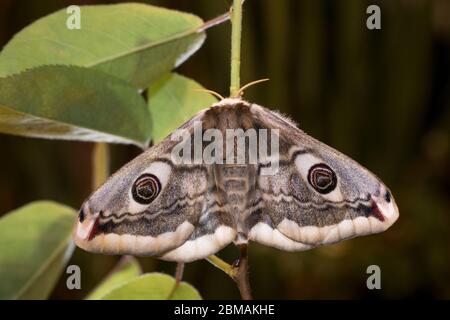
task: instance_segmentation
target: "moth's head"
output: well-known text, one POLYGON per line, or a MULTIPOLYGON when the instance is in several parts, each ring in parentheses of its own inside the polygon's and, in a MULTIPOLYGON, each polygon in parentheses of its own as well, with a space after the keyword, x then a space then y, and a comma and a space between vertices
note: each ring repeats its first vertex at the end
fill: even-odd
POLYGON ((323 149, 316 148, 314 152, 305 152, 298 154, 295 158, 295 164, 302 177, 303 181, 307 184, 307 189, 301 195, 308 197, 310 201, 319 205, 317 222, 320 226, 331 230, 335 227, 337 235, 330 231, 331 235, 326 243, 330 243, 355 236, 381 232, 390 227, 399 218, 399 211, 390 190, 373 174, 349 158, 324 145, 323 149))

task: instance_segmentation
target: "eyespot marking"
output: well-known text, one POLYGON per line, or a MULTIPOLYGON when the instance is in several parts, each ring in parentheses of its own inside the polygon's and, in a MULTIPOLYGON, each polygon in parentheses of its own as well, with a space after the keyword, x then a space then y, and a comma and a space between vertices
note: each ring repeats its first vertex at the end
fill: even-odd
POLYGON ((329 193, 335 189, 337 185, 337 179, 336 175, 332 169, 327 165, 323 163, 319 163, 312 166, 311 167, 308 172, 308 181, 311 186, 318 192, 322 194, 326 194, 329 193))
MULTIPOLYGON (((335 169, 331 169, 328 165, 326 165, 324 160, 312 154, 308 153, 296 155, 295 161, 295 165, 301 177, 307 186, 314 192, 316 192, 328 201, 337 202, 343 201, 344 197, 340 189, 341 184, 338 178, 339 174, 335 169), (328 192, 321 192, 316 189, 308 180, 310 174, 311 168, 317 165, 325 165, 331 173, 332 171, 336 178, 336 184, 333 189, 328 192)), ((335 183, 331 183, 330 188, 331 190, 331 186, 335 183)), ((334 180, 332 177, 332 181, 334 180)))
POLYGON ((140 176, 134 183, 132 189, 132 195, 134 200, 140 204, 149 204, 157 197, 161 190, 161 183, 157 177, 153 174, 145 173, 140 176))

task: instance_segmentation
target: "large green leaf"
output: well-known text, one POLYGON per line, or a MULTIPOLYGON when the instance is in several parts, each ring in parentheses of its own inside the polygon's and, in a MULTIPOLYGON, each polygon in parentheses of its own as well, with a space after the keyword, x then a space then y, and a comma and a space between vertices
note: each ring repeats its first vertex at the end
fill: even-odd
MULTIPOLYGON (((116 288, 102 298, 104 300, 164 300, 168 298, 175 283, 175 279, 173 277, 159 273, 152 273, 148 274, 145 274, 139 277, 129 281, 123 285, 116 288)), ((185 282, 181 282, 175 291, 172 297, 173 300, 199 300, 201 297, 197 290, 193 287, 185 282)))
POLYGON ((173 73, 164 77, 149 88, 149 108, 152 120, 152 139, 155 144, 164 138, 181 125, 188 120, 200 110, 209 107, 218 100, 209 93, 203 92, 199 92, 198 89, 204 89, 201 85, 190 79, 175 73, 173 73))
POLYGON ((150 136, 151 124, 150 116, 144 99, 138 94, 137 90, 121 80, 110 76, 96 70, 72 66, 44 66, 33 69, 5 78, 0 78, 0 132, 25 136, 74 140, 115 142, 120 143, 132 143, 142 146, 148 142, 150 136))
POLYGON ((142 272, 141 268, 138 261, 134 257, 128 256, 124 256, 119 262, 110 275, 107 276, 100 284, 86 299, 91 300, 98 300, 116 288, 130 280, 139 276, 142 272))
POLYGON ((53 202, 39 201, 24 206, 7 214, 0 219, 0 299, 43 299, 47 298, 57 281, 74 248, 71 238, 71 232, 76 215, 73 209, 53 202))
POLYGON ((124 3, 124 4, 89 6, 81 6, 81 30, 71 30, 66 27, 66 22, 69 16, 65 8, 36 21, 18 33, 4 48, 0 56, 0 76, 10 75, 36 66, 52 64, 62 64, 92 67, 121 78, 140 88, 146 88, 151 82, 181 63, 200 47, 204 40, 205 32, 198 32, 204 21, 193 15, 139 3, 124 3))

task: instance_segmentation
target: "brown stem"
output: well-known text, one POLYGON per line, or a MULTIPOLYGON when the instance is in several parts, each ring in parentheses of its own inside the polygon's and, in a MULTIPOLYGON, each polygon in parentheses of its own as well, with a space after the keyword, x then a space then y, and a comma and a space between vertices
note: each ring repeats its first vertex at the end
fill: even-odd
POLYGON ((241 295, 242 300, 252 300, 251 288, 249 280, 249 276, 248 251, 248 244, 239 245, 240 256, 235 265, 237 270, 233 278, 237 285, 241 295))
POLYGON ((210 20, 206 22, 199 28, 197 32, 202 32, 212 27, 222 23, 230 19, 230 11, 210 20))
MULTIPOLYGON (((220 24, 228 20, 230 20, 232 12, 232 6, 229 11, 230 12, 225 13, 210 20, 205 22, 197 31, 199 33, 204 31, 212 27, 220 24)), ((244 4, 245 0, 241 0, 241 3, 244 4)))
POLYGON ((184 266, 186 265, 182 262, 178 262, 176 267, 175 276, 175 281, 174 286, 173 286, 171 291, 168 296, 167 300, 171 300, 182 279, 184 271, 184 266))
POLYGON ((240 252, 240 256, 233 264, 229 264, 218 257, 214 255, 208 257, 206 260, 224 272, 233 279, 236 283, 240 292, 242 300, 252 300, 251 289, 248 274, 249 265, 248 262, 248 247, 246 243, 242 245, 238 245, 240 252))

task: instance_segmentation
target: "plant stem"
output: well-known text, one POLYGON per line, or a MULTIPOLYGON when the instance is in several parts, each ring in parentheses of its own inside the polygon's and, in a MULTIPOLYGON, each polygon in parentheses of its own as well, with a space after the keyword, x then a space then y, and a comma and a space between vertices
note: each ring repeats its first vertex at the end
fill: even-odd
MULTIPOLYGON (((242 6, 243 0, 233 0, 233 4, 231 18, 232 29, 231 40, 231 63, 230 86, 230 97, 237 97, 241 94, 240 87, 240 66, 241 44, 242 14, 242 6)), ((245 243, 244 245, 239 245, 240 255, 239 259, 231 265, 214 255, 208 256, 207 261, 223 271, 228 275, 236 282, 242 298, 244 300, 251 300, 252 298, 248 274, 248 247, 245 243)))
POLYGON ((233 0, 233 3, 231 19, 232 28, 231 41, 231 64, 230 87, 230 96, 235 98, 238 94, 240 86, 240 71, 241 39, 242 15, 242 0, 233 0))
POLYGON ((209 256, 209 257, 205 259, 216 267, 224 272, 233 279, 236 283, 240 292, 241 298, 244 300, 252 300, 251 289, 248 274, 248 244, 239 245, 240 255, 239 259, 231 265, 214 255, 209 256))
POLYGON ((243 244, 239 245, 240 253, 240 257, 237 264, 237 271, 236 275, 234 279, 238 286, 241 296, 242 300, 252 300, 251 289, 249 280, 248 263, 248 244, 243 244))
POLYGON ((109 175, 109 148, 107 143, 100 142, 95 144, 94 147, 92 157, 92 186, 93 190, 97 189, 101 185, 104 183, 109 175))
POLYGON ((237 270, 234 266, 229 264, 215 255, 212 255, 208 257, 207 256, 206 260, 213 265, 224 272, 229 276, 234 279, 236 275, 237 271, 237 270))
MULTIPOLYGON (((237 97, 241 94, 240 87, 240 74, 241 52, 242 14, 242 8, 243 0, 233 0, 233 3, 231 19, 232 28, 231 41, 231 64, 230 87, 230 97, 237 97)), ((238 262, 232 265, 232 269, 227 272, 237 284, 242 300, 252 300, 250 285, 248 275, 248 247, 245 243, 244 245, 239 245, 240 255, 238 262)))

